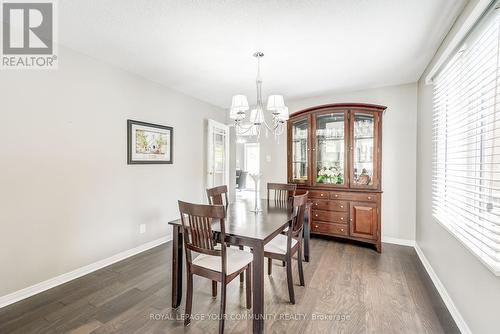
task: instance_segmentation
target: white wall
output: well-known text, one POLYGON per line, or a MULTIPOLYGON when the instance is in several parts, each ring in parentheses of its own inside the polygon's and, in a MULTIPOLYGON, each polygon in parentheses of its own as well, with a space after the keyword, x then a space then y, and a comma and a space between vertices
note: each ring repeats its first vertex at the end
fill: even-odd
POLYGON ((204 201, 205 123, 207 118, 225 121, 224 111, 83 55, 61 47, 59 69, 54 71, 1 71, 0 76, 0 92, 2 128, 0 135, 2 154, 0 169, 0 296, 7 294, 148 242, 172 234, 166 222, 178 217, 177 200, 204 201), (174 126, 174 165, 141 165, 127 166, 126 161, 126 119, 131 119, 174 126), (147 233, 139 234, 139 223, 147 223, 147 233))
MULTIPOLYGON (((397 239, 414 240, 415 236, 416 148, 416 122, 417 100, 417 87, 414 83, 404 85, 392 86, 347 93, 340 93, 286 102, 291 113, 310 107, 324 104, 335 103, 354 102, 378 104, 388 106, 383 116, 382 179, 382 240, 397 239)), ((262 137, 261 152, 261 166, 263 173, 262 186, 269 182, 287 182, 286 155, 286 136, 284 134, 277 145, 272 136, 262 137)))
POLYGON ((453 236, 432 218, 432 186, 431 182, 432 168, 432 86, 425 83, 425 77, 468 18, 483 1, 470 1, 462 14, 458 19, 439 50, 418 83, 418 118, 417 183, 417 199, 416 240, 418 245, 434 270, 467 325, 472 333, 499 333, 500 319, 498 311, 500 307, 500 277, 495 276, 453 236))

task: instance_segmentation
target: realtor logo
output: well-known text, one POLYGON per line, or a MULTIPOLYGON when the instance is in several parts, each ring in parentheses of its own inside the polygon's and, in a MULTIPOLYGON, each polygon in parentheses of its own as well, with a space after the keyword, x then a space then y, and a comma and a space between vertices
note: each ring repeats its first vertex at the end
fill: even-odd
POLYGON ((41 68, 55 68, 57 65, 57 57, 54 53, 55 26, 54 17, 54 5, 53 1, 33 2, 2 1, 2 7, 2 55, 1 68, 10 68, 22 69, 41 68))

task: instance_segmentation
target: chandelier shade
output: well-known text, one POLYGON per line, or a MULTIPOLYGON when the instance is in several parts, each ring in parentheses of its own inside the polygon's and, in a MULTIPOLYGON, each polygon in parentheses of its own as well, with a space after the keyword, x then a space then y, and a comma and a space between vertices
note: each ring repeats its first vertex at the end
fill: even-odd
POLYGON ((254 125, 261 125, 264 121, 264 114, 262 110, 263 109, 258 108, 251 110, 250 118, 250 122, 254 125))
POLYGON ((245 118, 245 113, 249 108, 247 97, 244 95, 238 94, 240 95, 234 95, 232 99, 232 102, 230 110, 230 118, 232 119, 236 119, 240 120, 245 118))
POLYGON ((288 107, 283 107, 282 110, 281 108, 277 117, 279 121, 284 122, 288 120, 289 118, 289 112, 288 107))
POLYGON ((279 114, 281 110, 286 107, 285 106, 284 99, 282 95, 270 95, 268 98, 267 106, 267 110, 272 111, 274 115, 275 114, 279 114))

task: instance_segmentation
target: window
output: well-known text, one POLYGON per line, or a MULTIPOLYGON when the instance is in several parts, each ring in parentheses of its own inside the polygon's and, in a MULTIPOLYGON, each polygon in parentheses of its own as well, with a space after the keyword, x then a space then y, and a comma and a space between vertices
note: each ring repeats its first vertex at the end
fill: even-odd
POLYGON ((434 147, 432 180, 433 190, 433 216, 489 267, 496 275, 500 275, 500 93, 499 68, 500 10, 491 10, 469 34, 457 52, 445 65, 434 79, 433 124, 433 143, 434 147))

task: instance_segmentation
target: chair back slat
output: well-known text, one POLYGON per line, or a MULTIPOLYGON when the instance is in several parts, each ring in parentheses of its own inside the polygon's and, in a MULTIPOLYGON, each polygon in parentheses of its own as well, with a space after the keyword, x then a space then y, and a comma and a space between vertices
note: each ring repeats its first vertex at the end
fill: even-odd
POLYGON ((297 195, 293 197, 293 207, 295 211, 295 217, 293 221, 292 228, 292 233, 294 237, 301 235, 303 227, 305 215, 306 205, 307 204, 308 192, 301 195, 297 195))
POLYGON ((214 205, 224 205, 226 208, 228 204, 228 189, 226 185, 221 185, 223 186, 219 186, 212 188, 206 190, 209 204, 214 205))
MULTIPOLYGON (((186 250, 191 250, 196 252, 210 255, 221 256, 225 249, 225 247, 221 247, 221 250, 215 250, 216 243, 214 239, 212 228, 212 224, 216 221, 220 221, 221 236, 221 240, 224 240, 225 234, 224 224, 226 215, 226 211, 222 205, 209 205, 195 204, 179 201, 179 208, 184 234, 185 235, 184 239, 186 250)), ((190 262, 192 257, 188 254, 187 258, 190 262)))
POLYGON ((289 200, 295 196, 296 188, 297 190, 297 185, 295 184, 267 183, 267 196, 268 200, 271 199, 271 193, 275 202, 287 204, 289 200))

